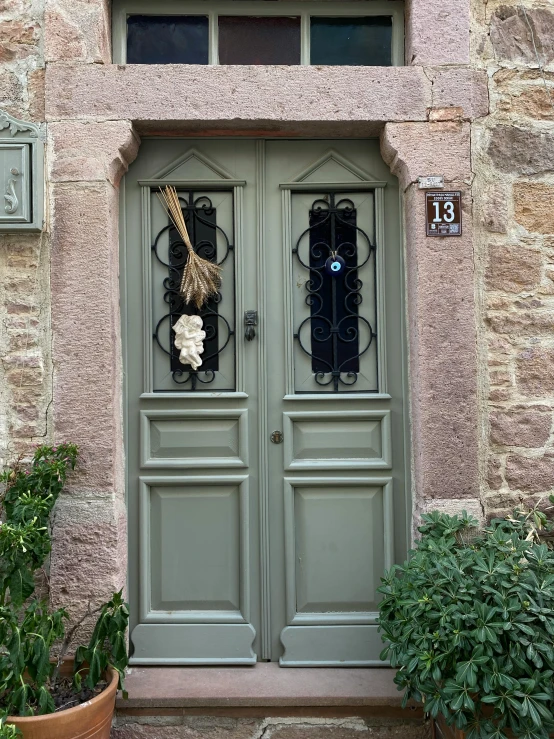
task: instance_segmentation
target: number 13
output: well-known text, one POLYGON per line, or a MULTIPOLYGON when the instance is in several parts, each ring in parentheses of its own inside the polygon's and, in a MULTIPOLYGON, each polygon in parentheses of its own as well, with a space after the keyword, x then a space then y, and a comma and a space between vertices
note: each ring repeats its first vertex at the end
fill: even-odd
POLYGON ((432 203, 435 209, 435 216, 432 222, 439 223, 443 221, 443 220, 448 223, 452 222, 455 218, 454 207, 454 203, 449 201, 441 203, 436 201, 432 203), (444 210, 443 217, 441 218, 439 210, 441 204, 444 206, 443 209, 444 210))

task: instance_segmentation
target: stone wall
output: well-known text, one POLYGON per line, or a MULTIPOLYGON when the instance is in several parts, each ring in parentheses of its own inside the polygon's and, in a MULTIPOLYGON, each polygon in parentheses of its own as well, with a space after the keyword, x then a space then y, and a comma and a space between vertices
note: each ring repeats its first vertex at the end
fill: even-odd
POLYGON ((318 709, 314 709, 314 717, 304 718, 234 718, 228 717, 167 715, 134 717, 120 716, 116 718, 111 739, 195 739, 199 737, 217 737, 221 739, 370 739, 428 739, 430 732, 428 723, 424 724, 421 720, 415 721, 380 718, 318 718, 318 709))
MULTIPOLYGON (((484 511, 499 511, 519 500, 535 501, 554 488, 554 449, 552 431, 554 400, 554 75, 554 14, 551 1, 519 3, 473 0, 471 66, 487 73, 491 113, 472 122, 472 150, 475 268, 475 290, 478 312, 481 492, 484 511)), ((52 367, 50 313, 50 227, 44 235, 0 236, 0 462, 23 452, 51 436, 52 367)), ((43 35, 44 0, 0 0, 0 107, 17 116, 39 122, 45 120, 44 65, 59 66, 61 80, 67 61, 78 63, 69 70, 72 79, 87 70, 98 74, 123 75, 119 68, 103 66, 110 62, 108 3, 71 3, 67 0, 48 2, 46 39, 43 35)), ((450 64, 422 76, 431 87, 431 108, 458 110, 460 99, 444 97, 442 80, 465 71, 457 57, 450 64)), ((464 505, 463 494, 454 491, 446 508, 464 505)), ((414 0, 409 5, 408 24, 421 4, 414 0)), ((417 53, 412 60, 413 76, 420 73, 417 53)), ((50 145, 55 145, 56 122, 51 122, 50 145)), ((378 119, 387 107, 372 103, 378 119)), ((428 508, 445 502, 430 495, 428 508)), ((454 120, 433 123, 442 127, 459 125, 454 120)), ((69 170, 63 174, 68 183, 75 179, 69 170)), ((474 101, 473 111, 482 111, 482 103, 474 101)), ((72 162, 79 160, 79 151, 71 151, 72 162)), ((474 499, 470 507, 478 512, 480 507, 474 499)), ((466 96, 463 84, 455 88, 466 96)), ((90 96, 90 87, 80 87, 90 96)), ((450 239, 447 249, 456 248, 450 239)), ((100 110, 99 119, 108 117, 100 110)))
POLYGON ((533 504, 554 489, 554 452, 552 428, 554 401, 554 20, 551 2, 506 3, 475 0, 473 23, 473 60, 475 65, 487 69, 491 114, 473 124, 473 152, 476 262, 480 312, 478 335, 480 339, 483 485, 483 503, 489 516, 522 501, 533 504))
MULTIPOLYGON (((47 233, 40 235, 0 235, 0 464, 20 454, 28 454, 32 446, 48 438, 50 431, 48 420, 52 378, 49 283, 49 237, 47 233)), ((44 64, 42 32, 43 0, 0 0, 0 108, 17 117, 36 122, 44 121, 44 64)))

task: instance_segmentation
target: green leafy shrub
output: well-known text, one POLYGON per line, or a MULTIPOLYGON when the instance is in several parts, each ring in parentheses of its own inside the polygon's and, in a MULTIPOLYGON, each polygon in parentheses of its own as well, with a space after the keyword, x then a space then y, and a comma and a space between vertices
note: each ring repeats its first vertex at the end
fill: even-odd
POLYGON ((57 447, 41 446, 36 450, 31 464, 27 467, 18 461, 0 475, 3 493, 0 503, 3 519, 0 523, 0 739, 6 739, 16 736, 15 727, 5 724, 6 715, 25 716, 55 712, 53 693, 58 683, 60 666, 79 629, 87 620, 98 616, 88 645, 77 647, 74 666, 74 689, 80 691, 84 674, 84 684, 94 691, 108 665, 118 671, 120 689, 128 661, 125 637, 128 621, 128 608, 120 592, 113 595, 110 601, 95 609, 89 608, 84 617, 66 631, 68 615, 65 609, 50 611, 47 601, 34 597, 36 576, 43 566, 51 550, 50 518, 69 471, 75 468, 79 449, 74 444, 62 444, 57 447), (56 661, 50 657, 55 646, 57 657, 56 661))
POLYGON ((554 728, 554 554, 544 541, 550 541, 552 527, 544 513, 534 510, 526 513, 517 511, 506 519, 495 519, 482 531, 475 531, 476 521, 465 514, 456 516, 434 513, 424 516, 420 539, 404 565, 392 567, 382 580, 379 625, 387 645, 381 656, 398 669, 395 681, 401 690, 405 690, 404 705, 411 698, 423 703, 425 713, 434 717, 441 713, 448 723, 466 732, 468 739, 505 739, 507 730, 524 739, 546 739, 554 728))

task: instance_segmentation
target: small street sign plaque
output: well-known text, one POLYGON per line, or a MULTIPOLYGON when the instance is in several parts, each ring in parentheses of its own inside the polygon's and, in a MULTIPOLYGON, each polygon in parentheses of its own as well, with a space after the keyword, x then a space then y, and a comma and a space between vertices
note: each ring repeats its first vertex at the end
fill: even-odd
POLYGON ((426 192, 426 236, 461 236, 462 229, 461 191, 441 191, 439 192, 426 192))
POLYGON ((444 176, 440 175, 430 175, 426 176, 418 176, 418 189, 435 189, 444 188, 444 176))

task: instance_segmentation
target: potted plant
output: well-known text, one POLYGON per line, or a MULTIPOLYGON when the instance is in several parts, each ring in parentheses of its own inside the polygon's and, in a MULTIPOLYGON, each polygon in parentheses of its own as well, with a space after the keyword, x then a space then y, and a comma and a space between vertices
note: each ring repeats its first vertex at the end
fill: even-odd
POLYGON ((19 734, 26 739, 72 739, 85 733, 89 739, 109 739, 117 687, 122 688, 124 672, 128 662, 125 636, 128 622, 128 609, 120 591, 96 608, 89 607, 87 613, 69 629, 66 609, 50 610, 47 600, 35 596, 35 582, 40 576, 51 549, 50 517, 69 471, 75 468, 78 452, 74 444, 62 444, 57 447, 39 446, 28 467, 19 460, 0 475, 3 490, 0 496, 1 521, 0 526, 0 739, 11 739, 19 734), (64 659, 81 627, 93 624, 96 619, 88 644, 77 647, 71 676, 67 676, 64 659))
POLYGON ((554 552, 548 547, 554 527, 544 512, 535 509, 525 512, 517 510, 505 519, 495 519, 483 530, 476 529, 477 522, 466 514, 451 516, 436 512, 423 516, 420 539, 404 565, 392 567, 382 580, 379 624, 386 646, 381 656, 398 670, 395 679, 399 690, 405 690, 404 706, 410 697, 423 704, 424 712, 432 718, 436 733, 445 736, 465 736, 469 739, 505 739, 509 735, 531 739, 546 739, 554 728, 553 676, 554 664, 554 552))

